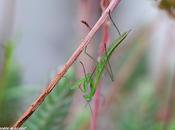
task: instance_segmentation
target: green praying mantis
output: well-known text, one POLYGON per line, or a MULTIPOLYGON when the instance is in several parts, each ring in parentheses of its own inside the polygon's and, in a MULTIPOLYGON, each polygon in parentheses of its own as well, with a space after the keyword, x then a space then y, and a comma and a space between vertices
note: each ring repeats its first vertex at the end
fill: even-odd
MULTIPOLYGON (((86 48, 85 47, 85 52, 92 60, 96 62, 96 65, 92 73, 86 73, 84 65, 80 60, 80 62, 83 68, 84 72, 84 77, 83 77, 77 81, 76 82, 71 88, 72 89, 80 88, 80 89, 84 94, 83 96, 86 101, 89 102, 91 101, 95 94, 96 90, 100 83, 100 81, 104 73, 106 66, 109 73, 112 73, 112 71, 111 67, 109 63, 109 60, 113 53, 116 49, 126 38, 130 31, 124 32, 125 33, 121 34, 118 28, 113 20, 111 16, 110 11, 109 12, 109 17, 111 21, 115 27, 119 35, 119 37, 112 43, 108 49, 107 50, 105 45, 106 52, 103 54, 97 62, 91 55, 86 52, 86 48), (108 70, 108 66, 109 64, 109 68, 108 70), (82 88, 81 86, 82 84, 82 88)), ((110 75, 110 76, 113 82, 113 76, 110 75)), ((86 22, 86 27, 87 25, 89 29, 90 27, 86 22)))
POLYGON ((79 62, 82 64, 85 76, 83 77, 79 80, 73 85, 72 89, 80 88, 80 89, 84 94, 84 99, 88 102, 90 102, 94 96, 94 95, 102 77, 109 60, 112 54, 115 50, 123 41, 127 36, 128 35, 130 31, 129 31, 127 32, 126 32, 119 36, 120 37, 116 39, 107 50, 100 59, 97 63, 95 68, 92 73, 86 73, 85 70, 84 66, 82 62, 79 62), (83 86, 82 88, 80 87, 81 85, 83 86))

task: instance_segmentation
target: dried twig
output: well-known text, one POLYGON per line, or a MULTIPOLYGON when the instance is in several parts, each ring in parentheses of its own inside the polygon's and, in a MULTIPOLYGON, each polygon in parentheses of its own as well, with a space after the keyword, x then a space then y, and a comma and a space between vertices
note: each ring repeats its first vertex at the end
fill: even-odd
POLYGON ((35 101, 27 110, 19 119, 14 125, 13 127, 15 128, 19 128, 32 114, 36 110, 49 94, 55 87, 56 85, 68 70, 79 56, 84 49, 89 43, 94 36, 97 31, 101 26, 104 22, 108 16, 109 10, 112 11, 119 2, 121 0, 112 0, 109 5, 103 13, 99 19, 91 30, 87 35, 83 41, 81 43, 77 49, 72 55, 67 62, 59 72, 58 72, 53 80, 52 79, 50 83, 47 87, 35 101))

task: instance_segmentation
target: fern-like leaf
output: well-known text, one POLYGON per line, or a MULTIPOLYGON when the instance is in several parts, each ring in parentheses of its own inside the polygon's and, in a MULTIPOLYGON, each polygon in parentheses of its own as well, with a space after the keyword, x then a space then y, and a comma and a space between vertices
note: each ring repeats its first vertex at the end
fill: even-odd
MULTIPOLYGON (((70 87, 68 82, 66 79, 62 79, 62 80, 59 85, 53 91, 45 100, 43 103, 38 109, 24 125, 24 127, 27 127, 27 130, 64 130, 65 128, 65 121, 66 117, 68 114, 71 102, 72 102, 72 96, 74 91, 69 89, 71 88, 70 87)), ((73 74, 68 73, 69 77, 71 78, 73 74)))

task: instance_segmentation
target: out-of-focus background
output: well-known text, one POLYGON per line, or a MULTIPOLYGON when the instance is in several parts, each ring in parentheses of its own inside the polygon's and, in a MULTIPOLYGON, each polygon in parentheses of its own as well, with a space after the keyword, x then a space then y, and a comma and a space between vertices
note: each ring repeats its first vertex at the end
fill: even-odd
MULTIPOLYGON (((174 115, 175 89, 175 23, 175 0, 122 0, 115 10, 112 14, 113 19, 118 26, 121 32, 132 30, 127 39, 115 52, 110 60, 115 78, 115 82, 111 82, 107 73, 105 73, 102 87, 100 109, 97 124, 97 130, 171 130, 175 129, 174 115)), ((89 31, 90 30, 79 21, 84 20, 92 27, 101 15, 100 0, 78 0, 74 1, 66 0, 30 0, 26 1, 16 0, 0 0, 0 126, 11 126, 37 97, 68 59, 89 31)), ((84 100, 80 91, 73 92, 68 89, 70 85, 64 79, 60 84, 61 87, 57 88, 48 98, 44 103, 24 125, 27 129, 36 130, 51 130, 64 129, 81 130, 90 129, 92 115, 84 100)), ((96 57, 102 33, 100 29, 88 47, 89 52, 96 57)), ((82 73, 82 69, 78 60, 72 69, 74 72, 70 71, 67 75, 74 80, 81 77, 82 73)), ((84 63, 88 71, 93 65, 86 55, 82 54, 80 58, 84 63)), ((113 41, 118 35, 113 25, 110 23, 110 40, 113 41)), ((92 109, 94 107, 92 102, 92 109)))

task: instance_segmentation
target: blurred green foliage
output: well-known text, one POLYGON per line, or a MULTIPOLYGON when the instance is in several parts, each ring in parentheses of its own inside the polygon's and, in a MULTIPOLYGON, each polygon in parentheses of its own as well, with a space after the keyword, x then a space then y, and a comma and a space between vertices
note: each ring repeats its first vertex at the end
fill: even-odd
POLYGON ((69 129, 74 130, 88 130, 89 128, 90 120, 91 116, 89 110, 88 109, 84 109, 83 112, 78 112, 71 123, 69 124, 66 130, 71 130, 69 129))
MULTIPOLYGON (((51 93, 39 107, 35 113, 33 113, 33 114, 29 120, 28 119, 24 125, 24 127, 27 127, 27 130, 59 130, 57 129, 64 130, 66 127, 66 118, 68 115, 70 106, 72 102, 74 90, 70 90, 70 85, 68 81, 68 80, 63 78, 57 87, 51 93)), ((73 71, 69 71, 67 75, 68 78, 69 76, 69 79, 73 80, 73 71)))
MULTIPOLYGON (((99 116, 98 125, 108 124, 112 126, 113 130, 162 130, 164 126, 165 122, 165 117, 159 120, 159 115, 162 116, 161 109, 165 107, 163 102, 157 94, 157 89, 154 81, 152 81, 149 68, 148 50, 148 46, 145 46, 145 36, 141 33, 132 41, 132 45, 122 53, 122 55, 117 61, 117 66, 114 70, 118 72, 127 64, 132 62, 126 62, 130 60, 137 63, 126 66, 132 69, 132 65, 134 65, 133 69, 127 78, 125 82, 118 91, 113 96, 118 99, 116 101, 115 98, 111 104, 106 103, 101 106, 102 109, 104 105, 109 104, 109 112, 104 112, 104 117, 99 116), (99 122, 102 120, 99 118, 107 118, 108 115, 110 119, 105 122, 99 122)), ((67 78, 63 78, 58 85, 45 100, 26 122, 23 126, 28 128, 26 130, 70 130, 88 130, 90 127, 90 121, 92 117, 89 111, 85 110, 82 112, 76 112, 73 117, 70 111, 74 107, 70 105, 72 104, 74 91, 70 89, 73 86, 69 80, 75 80, 75 74, 71 69, 67 74, 67 78)), ((24 95, 25 90, 20 87, 21 81, 21 75, 20 68, 14 64, 13 55, 14 47, 13 43, 10 42, 4 45, 4 59, 2 72, 0 74, 0 126, 9 126, 16 121, 17 115, 20 111, 20 101, 19 95, 24 95)), ((169 130, 175 130, 175 124, 173 118, 168 125, 169 130)), ((104 89, 106 90, 110 89, 110 87, 104 89)), ((78 111, 77 109, 72 111, 78 111)), ((162 92, 160 95, 163 96, 162 92)))
POLYGON ((4 58, 2 70, 0 73, 0 126, 10 126, 17 118, 17 113, 19 112, 20 104, 20 99, 13 93, 14 91, 9 91, 13 89, 17 90, 16 91, 20 91, 19 85, 21 84, 21 74, 19 66, 16 63, 13 58, 14 53, 14 49, 15 47, 13 42, 10 41, 3 45, 4 49, 4 58))
POLYGON ((136 69, 134 71, 131 75, 129 79, 128 79, 126 84, 123 88, 123 90, 125 90, 129 92, 134 89, 135 89, 137 82, 138 82, 144 77, 148 74, 147 55, 144 55, 137 65, 136 64, 136 69))
MULTIPOLYGON (((140 57, 139 61, 134 68, 135 68, 128 78, 124 86, 123 85, 120 91, 120 95, 119 102, 112 108, 111 115, 113 112, 112 120, 115 121, 115 126, 116 130, 153 130, 157 127, 156 123, 156 119, 157 109, 159 105, 157 101, 154 96, 154 88, 152 83, 149 78, 148 74, 148 63, 146 51, 145 50, 144 55, 140 57)), ((134 42, 133 46, 123 55, 123 57, 134 58, 136 57, 136 52, 138 52, 140 48, 138 48, 138 44, 134 42)), ((122 63, 125 64, 127 63, 122 63)))

